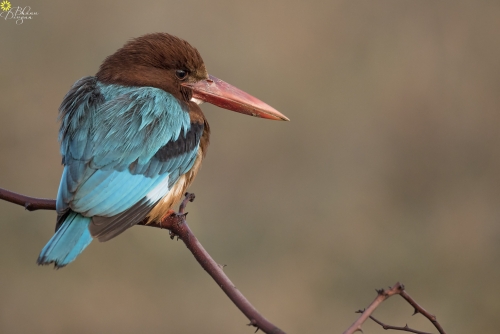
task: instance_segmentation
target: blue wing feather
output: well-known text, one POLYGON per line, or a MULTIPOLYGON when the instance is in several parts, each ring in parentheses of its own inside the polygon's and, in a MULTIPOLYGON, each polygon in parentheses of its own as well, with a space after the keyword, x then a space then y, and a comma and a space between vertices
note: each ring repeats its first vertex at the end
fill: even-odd
MULTIPOLYGON (((108 211, 106 215, 102 216, 112 216, 120 213, 128 209, 135 204, 145 197, 155 189, 157 185, 161 183, 167 178, 168 178, 168 174, 164 174, 154 178, 147 178, 147 181, 140 185, 141 187, 136 190, 130 192, 112 207, 112 211, 108 211)), ((157 201, 150 201, 150 205, 157 201)), ((164 195, 168 192, 167 188, 163 195, 164 195)))
POLYGON ((96 170, 89 179, 82 183, 80 186, 70 199, 69 204, 76 205, 82 198, 86 198, 87 202, 92 199, 96 198, 100 195, 103 199, 107 195, 106 191, 111 191, 108 186, 119 174, 114 172, 113 170, 96 170))
POLYGON ((107 216, 106 212, 118 201, 127 194, 130 190, 135 192, 137 187, 143 182, 148 180, 142 175, 131 176, 133 175, 128 175, 124 172, 113 171, 110 176, 103 181, 96 189, 83 198, 74 201, 70 204, 73 211, 85 213, 83 215, 90 216, 98 215, 107 216))
MULTIPOLYGON (((128 181, 121 181, 126 184, 124 186, 116 185, 109 186, 113 189, 118 189, 103 201, 94 206, 89 212, 88 215, 95 216, 101 216, 110 217, 119 213, 124 210, 117 210, 117 207, 120 205, 127 209, 131 207, 146 195, 152 188, 156 180, 152 178, 147 178, 141 175, 133 176, 133 180, 129 182, 129 177, 128 175, 121 179, 125 179, 128 181)), ((127 172, 119 172, 118 173, 124 174, 127 172)))

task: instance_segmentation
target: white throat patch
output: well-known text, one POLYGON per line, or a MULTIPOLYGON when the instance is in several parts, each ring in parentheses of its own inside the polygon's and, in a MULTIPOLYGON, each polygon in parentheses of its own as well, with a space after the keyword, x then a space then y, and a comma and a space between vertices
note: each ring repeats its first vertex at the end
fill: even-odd
POLYGON ((198 105, 200 105, 205 102, 201 100, 196 98, 192 97, 190 101, 194 102, 198 105))

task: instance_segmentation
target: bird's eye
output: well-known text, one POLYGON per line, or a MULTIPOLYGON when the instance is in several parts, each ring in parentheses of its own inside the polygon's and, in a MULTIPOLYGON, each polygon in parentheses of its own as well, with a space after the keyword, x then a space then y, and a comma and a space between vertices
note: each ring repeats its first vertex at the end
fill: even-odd
POLYGON ((176 70, 175 75, 176 73, 176 77, 180 80, 182 80, 186 79, 187 75, 188 75, 188 71, 184 70, 176 70))

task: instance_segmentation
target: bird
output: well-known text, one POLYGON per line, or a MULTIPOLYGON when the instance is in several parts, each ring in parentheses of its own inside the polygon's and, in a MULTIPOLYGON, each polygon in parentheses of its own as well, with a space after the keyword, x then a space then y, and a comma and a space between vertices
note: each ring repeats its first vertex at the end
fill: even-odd
POLYGON ((38 265, 54 264, 54 268, 62 268, 75 260, 94 239, 105 243, 141 221, 152 222, 171 212, 174 204, 178 202, 199 171, 210 141, 210 127, 199 105, 205 102, 236 112, 267 119, 288 121, 288 118, 270 106, 247 93, 209 74, 198 50, 182 39, 167 33, 151 33, 130 40, 102 62, 96 75, 84 77, 75 82, 63 99, 59 109, 60 130, 59 138, 63 169, 56 201, 57 222, 54 234, 42 250, 37 260, 38 265))

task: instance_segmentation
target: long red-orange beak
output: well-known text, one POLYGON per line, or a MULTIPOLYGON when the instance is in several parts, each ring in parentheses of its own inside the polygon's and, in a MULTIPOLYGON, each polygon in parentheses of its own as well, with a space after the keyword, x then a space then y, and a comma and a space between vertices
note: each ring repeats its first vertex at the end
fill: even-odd
POLYGON ((210 103, 222 108, 253 116, 274 120, 278 120, 289 121, 289 119, 278 111, 260 100, 237 88, 209 74, 209 79, 199 81, 195 83, 182 83, 181 85, 192 89, 194 98, 210 103))

